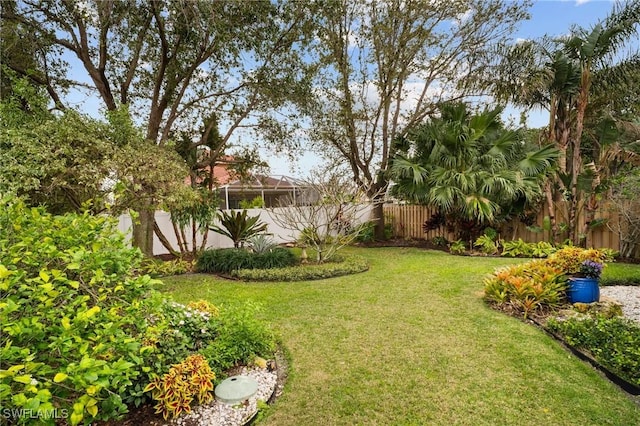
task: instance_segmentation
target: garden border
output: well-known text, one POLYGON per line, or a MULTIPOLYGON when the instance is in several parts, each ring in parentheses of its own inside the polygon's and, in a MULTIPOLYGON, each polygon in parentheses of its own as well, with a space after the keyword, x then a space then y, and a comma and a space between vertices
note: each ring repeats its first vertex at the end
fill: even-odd
POLYGON ((568 343, 559 335, 549 330, 541 323, 537 319, 530 318, 531 322, 541 329, 547 334, 552 337, 564 347, 580 359, 589 363, 597 370, 604 374, 609 380, 616 385, 631 397, 634 401, 640 405, 640 387, 622 378, 602 365, 588 353, 579 349, 568 343))

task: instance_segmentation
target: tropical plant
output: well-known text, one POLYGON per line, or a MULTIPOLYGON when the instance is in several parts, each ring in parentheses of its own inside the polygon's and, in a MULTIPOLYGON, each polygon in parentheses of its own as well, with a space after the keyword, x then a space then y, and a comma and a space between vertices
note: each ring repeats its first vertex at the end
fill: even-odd
POLYGON ((493 255, 498 253, 498 243, 491 238, 491 237, 487 235, 483 235, 478 237, 474 243, 474 247, 479 247, 483 253, 489 255, 493 255))
POLYGON ((522 314, 525 318, 535 312, 544 312, 557 307, 563 302, 566 283, 562 270, 544 261, 533 261, 524 264, 498 269, 489 277, 485 281, 485 300, 508 312, 522 314))
POLYGON ((436 207, 441 213, 458 219, 458 233, 462 228, 462 221, 469 221, 478 229, 485 228, 481 224, 495 224, 502 218, 522 210, 529 204, 539 199, 542 194, 542 185, 557 156, 557 150, 550 146, 534 150, 524 147, 518 131, 505 129, 500 121, 500 108, 488 109, 473 115, 464 103, 440 105, 441 116, 410 130, 407 138, 401 142, 404 147, 404 154, 395 156, 392 166, 392 174, 394 182, 393 193, 403 199, 436 207))
POLYGON ((462 254, 466 251, 466 247, 465 243, 461 240, 457 240, 452 242, 451 243, 449 249, 451 254, 455 254, 457 255, 462 254))
POLYGON ((260 254, 268 252, 278 247, 277 243, 269 236, 264 234, 260 234, 254 236, 248 240, 249 248, 255 253, 260 254))
POLYGON ((640 17, 640 1, 633 0, 616 4, 609 16, 589 29, 573 26, 567 36, 556 38, 546 36, 539 41, 519 43, 505 52, 502 69, 507 74, 492 80, 497 82, 495 96, 529 108, 541 107, 549 110, 549 124, 546 139, 559 150, 558 168, 555 182, 549 182, 545 189, 553 239, 557 242, 558 236, 555 213, 555 203, 566 199, 568 206, 568 229, 570 241, 576 245, 582 241, 597 209, 597 201, 604 187, 607 169, 627 156, 629 151, 622 146, 619 138, 605 137, 627 113, 638 105, 633 101, 626 101, 630 98, 637 98, 637 53, 624 57, 619 52, 636 36, 640 17), (589 136, 592 146, 591 161, 587 161, 583 147, 584 136, 589 136), (582 225, 578 223, 578 212, 586 207, 587 213, 582 225), (591 136, 584 133, 585 128, 592 128, 591 136), (615 110, 617 117, 613 120, 611 114, 615 110), (595 102, 598 107, 588 109, 595 102))
POLYGON ((215 225, 210 225, 209 229, 215 232, 228 237, 232 240, 236 248, 243 246, 246 241, 259 234, 267 231, 267 224, 261 222, 259 216, 249 217, 247 210, 237 211, 222 211, 218 216, 221 226, 215 225))
POLYGON ((567 246, 558 250, 547 259, 547 263, 561 270, 567 275, 575 275, 580 273, 583 262, 590 261, 602 264, 613 260, 605 252, 594 249, 585 249, 573 246, 567 246))
POLYGON ((520 238, 518 240, 512 241, 506 241, 502 243, 503 247, 502 256, 515 257, 531 257, 533 253, 533 249, 531 244, 526 242, 520 238))
POLYGON ((191 405, 193 401, 204 404, 213 400, 213 395, 215 375, 205 358, 201 355, 191 355, 182 362, 171 367, 168 373, 161 377, 157 377, 148 384, 144 390, 146 392, 151 392, 153 399, 157 401, 155 408, 157 413, 162 413, 165 420, 170 417, 175 418, 183 412, 187 413, 191 412, 191 405))

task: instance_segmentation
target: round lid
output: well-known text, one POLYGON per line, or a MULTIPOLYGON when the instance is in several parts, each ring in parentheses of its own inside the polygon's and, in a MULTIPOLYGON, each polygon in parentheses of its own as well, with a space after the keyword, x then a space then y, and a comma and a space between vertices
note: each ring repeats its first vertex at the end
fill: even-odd
POLYGON ((230 377, 221 382, 215 389, 215 397, 222 402, 229 404, 236 404, 248 399, 256 393, 258 389, 258 384, 256 380, 247 376, 238 375, 230 377))

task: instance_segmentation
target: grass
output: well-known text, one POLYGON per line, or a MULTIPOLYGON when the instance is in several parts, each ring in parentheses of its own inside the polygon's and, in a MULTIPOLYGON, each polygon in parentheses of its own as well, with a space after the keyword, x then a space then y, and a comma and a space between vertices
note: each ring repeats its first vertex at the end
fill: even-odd
POLYGON ((640 285, 640 264, 610 263, 604 268, 600 281, 600 285, 640 285))
POLYGON ((166 279, 166 289, 180 302, 203 298, 218 304, 236 303, 240 300, 252 300, 262 303, 264 318, 273 324, 288 350, 291 358, 290 375, 285 390, 262 425, 406 425, 410 424, 497 425, 623 425, 640 424, 640 407, 593 369, 570 354, 539 329, 487 308, 481 299, 483 276, 498 266, 521 261, 516 259, 456 257, 440 252, 398 248, 351 250, 369 259, 372 268, 365 273, 319 281, 291 283, 246 283, 222 280, 202 275, 181 276, 166 279))

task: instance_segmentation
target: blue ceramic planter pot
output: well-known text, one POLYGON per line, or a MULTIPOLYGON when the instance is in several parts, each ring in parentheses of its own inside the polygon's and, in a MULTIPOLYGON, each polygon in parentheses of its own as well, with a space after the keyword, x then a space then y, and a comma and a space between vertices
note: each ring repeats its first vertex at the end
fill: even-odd
POLYGON ((599 291, 598 278, 585 278, 573 277, 569 279, 569 286, 567 292, 568 299, 572 303, 589 303, 598 302, 600 293, 599 291))

